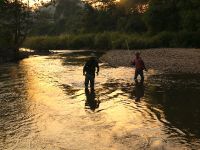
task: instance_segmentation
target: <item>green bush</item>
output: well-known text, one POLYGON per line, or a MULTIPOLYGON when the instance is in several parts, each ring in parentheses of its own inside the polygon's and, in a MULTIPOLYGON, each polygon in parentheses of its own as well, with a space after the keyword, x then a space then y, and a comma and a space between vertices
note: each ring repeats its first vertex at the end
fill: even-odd
POLYGON ((122 49, 127 48, 126 45, 125 41, 127 41, 123 38, 119 38, 117 39, 112 41, 112 49, 122 49))
POLYGON ((128 38, 130 35, 129 36, 126 34, 118 32, 113 32, 115 33, 110 33, 111 38, 112 42, 112 49, 127 49, 126 40, 127 42, 128 38))
POLYGON ((85 46, 83 38, 80 36, 73 36, 68 40, 70 40, 69 43, 69 48, 72 49, 78 49, 86 47, 85 46))
POLYGON ((111 49, 112 47, 112 43, 111 38, 109 33, 103 33, 101 34, 97 34, 95 38, 95 44, 94 45, 96 49, 111 49))
POLYGON ((139 49, 146 48, 145 40, 144 40, 137 38, 129 38, 128 40, 128 44, 130 49, 139 49))
POLYGON ((174 34, 170 32, 162 32, 158 34, 153 37, 152 40, 151 47, 171 47, 171 44, 174 38, 174 34))
POLYGON ((72 49, 82 49, 84 48, 89 49, 94 48, 94 36, 91 34, 86 34, 88 35, 83 35, 71 36, 69 44, 69 48, 72 49))
POLYGON ((130 49, 141 49, 150 48, 171 47, 193 47, 197 48, 200 47, 200 39, 199 41, 200 34, 199 32, 193 33, 195 32, 179 32, 175 33, 169 32, 162 32, 156 35, 148 35, 128 34, 115 32, 113 33, 105 32, 107 33, 89 34, 66 35, 56 36, 47 36, 29 37, 24 41, 23 47, 38 50, 42 50, 65 49, 102 49, 106 50, 111 49, 127 49, 126 41, 127 41, 130 49))
POLYGON ((177 33, 175 37, 172 42, 172 46, 175 47, 179 47, 194 48, 199 48, 200 46, 200 32, 187 32, 184 31, 177 33))

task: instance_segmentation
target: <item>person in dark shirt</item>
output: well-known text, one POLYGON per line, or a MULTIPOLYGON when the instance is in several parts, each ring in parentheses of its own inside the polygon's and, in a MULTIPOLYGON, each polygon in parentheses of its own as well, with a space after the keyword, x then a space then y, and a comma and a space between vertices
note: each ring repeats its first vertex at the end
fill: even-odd
POLYGON ((90 88, 93 89, 94 89, 95 75, 95 70, 97 75, 98 75, 99 71, 99 65, 97 60, 96 59, 95 54, 91 54, 91 55, 90 59, 86 62, 83 68, 83 74, 85 77, 85 88, 88 88, 89 81, 90 83, 90 88))

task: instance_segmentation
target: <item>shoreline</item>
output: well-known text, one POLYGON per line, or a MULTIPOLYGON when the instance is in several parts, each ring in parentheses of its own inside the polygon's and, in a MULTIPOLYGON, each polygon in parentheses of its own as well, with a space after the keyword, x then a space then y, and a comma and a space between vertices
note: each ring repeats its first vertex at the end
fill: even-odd
POLYGON ((153 69, 160 72, 168 74, 178 73, 199 74, 200 72, 200 49, 182 48, 157 48, 155 49, 134 50, 111 50, 105 53, 100 59, 101 61, 105 62, 114 67, 118 67, 122 66, 127 67, 132 67, 129 62, 134 59, 135 53, 136 52, 141 52, 141 56, 144 61, 147 68, 149 69, 153 69))

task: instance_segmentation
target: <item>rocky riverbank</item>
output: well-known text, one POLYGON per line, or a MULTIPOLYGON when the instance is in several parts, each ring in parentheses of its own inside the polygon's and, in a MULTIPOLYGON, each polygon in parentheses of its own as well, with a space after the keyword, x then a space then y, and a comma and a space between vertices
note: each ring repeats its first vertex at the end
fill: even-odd
POLYGON ((134 57, 135 52, 139 51, 141 52, 141 56, 145 62, 147 68, 152 69, 163 72, 164 73, 200 73, 200 49, 193 49, 175 48, 171 49, 167 48, 164 48, 160 49, 156 49, 136 50, 127 51, 129 50, 113 50, 109 51, 106 53, 101 57, 101 61, 109 63, 111 65, 116 67, 121 66, 130 66, 131 68, 130 62, 134 57))

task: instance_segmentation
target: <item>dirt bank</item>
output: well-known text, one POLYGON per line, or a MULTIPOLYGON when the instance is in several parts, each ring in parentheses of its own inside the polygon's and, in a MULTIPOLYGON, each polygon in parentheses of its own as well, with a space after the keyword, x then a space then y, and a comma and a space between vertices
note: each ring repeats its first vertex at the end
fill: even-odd
POLYGON ((186 49, 182 48, 176 49, 163 48, 161 49, 156 49, 136 50, 130 50, 132 51, 124 50, 113 50, 109 51, 100 58, 103 62, 106 62, 113 66, 130 66, 130 60, 133 59, 134 55, 136 51, 140 51, 141 52, 141 56, 145 62, 147 67, 151 69, 153 69, 166 73, 200 73, 200 49, 186 49))

